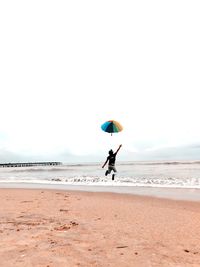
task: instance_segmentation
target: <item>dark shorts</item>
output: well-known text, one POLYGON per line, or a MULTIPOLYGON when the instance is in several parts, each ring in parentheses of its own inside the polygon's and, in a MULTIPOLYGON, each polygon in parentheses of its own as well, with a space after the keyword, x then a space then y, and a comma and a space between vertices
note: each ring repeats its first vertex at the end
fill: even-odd
POLYGON ((116 166, 110 165, 108 165, 108 174, 112 173, 110 172, 112 171, 116 173, 117 171, 115 167, 116 166))

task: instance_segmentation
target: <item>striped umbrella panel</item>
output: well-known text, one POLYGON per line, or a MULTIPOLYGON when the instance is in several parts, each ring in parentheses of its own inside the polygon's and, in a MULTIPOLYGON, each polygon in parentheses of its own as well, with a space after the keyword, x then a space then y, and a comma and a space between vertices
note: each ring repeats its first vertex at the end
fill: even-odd
POLYGON ((113 133, 122 131, 123 127, 116 121, 112 120, 105 122, 101 127, 102 130, 109 133, 113 133))

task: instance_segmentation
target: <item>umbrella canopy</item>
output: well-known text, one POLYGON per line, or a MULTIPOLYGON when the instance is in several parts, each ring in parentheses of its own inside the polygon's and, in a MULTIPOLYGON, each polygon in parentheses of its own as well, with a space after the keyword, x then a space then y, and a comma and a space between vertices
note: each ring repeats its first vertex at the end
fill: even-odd
POLYGON ((114 120, 111 120, 107 121, 103 124, 101 125, 101 129, 106 132, 111 133, 112 136, 112 133, 116 133, 122 131, 123 129, 123 128, 120 123, 114 120))

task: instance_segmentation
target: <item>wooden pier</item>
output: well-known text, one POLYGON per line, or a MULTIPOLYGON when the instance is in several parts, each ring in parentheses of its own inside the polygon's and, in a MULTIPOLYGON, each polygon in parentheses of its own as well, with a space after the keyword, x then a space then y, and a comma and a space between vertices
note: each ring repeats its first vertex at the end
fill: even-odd
POLYGON ((54 166, 63 164, 60 162, 26 162, 28 163, 22 162, 24 163, 0 163, 0 168, 11 167, 23 167, 38 166, 54 166))

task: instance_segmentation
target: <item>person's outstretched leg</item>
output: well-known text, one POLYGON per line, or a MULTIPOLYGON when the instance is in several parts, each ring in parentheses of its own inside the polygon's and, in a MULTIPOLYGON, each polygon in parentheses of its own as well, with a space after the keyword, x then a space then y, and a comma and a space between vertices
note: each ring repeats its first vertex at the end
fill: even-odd
POLYGON ((105 173, 105 177, 106 176, 111 173, 111 171, 109 167, 108 168, 105 173))
POLYGON ((114 173, 112 175, 112 180, 114 180, 115 176, 115 175, 117 172, 116 168, 115 167, 114 165, 112 168, 112 170, 114 173))

